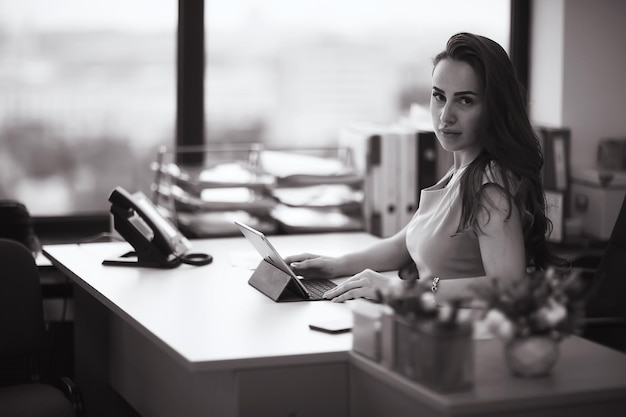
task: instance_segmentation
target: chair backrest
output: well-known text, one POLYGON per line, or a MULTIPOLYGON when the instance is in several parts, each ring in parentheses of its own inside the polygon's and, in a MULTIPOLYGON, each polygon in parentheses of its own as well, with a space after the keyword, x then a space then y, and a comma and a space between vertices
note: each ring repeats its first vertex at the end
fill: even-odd
POLYGON ((586 308, 588 317, 619 317, 626 318, 626 196, 625 196, 617 219, 612 231, 607 247, 598 267, 590 293, 586 308))
POLYGON ((39 272, 32 253, 22 244, 12 239, 0 239, 0 358, 7 358, 32 355, 37 353, 42 347, 45 335, 45 328, 43 310, 43 304, 39 272))
POLYGON ((40 243, 38 238, 34 231, 34 227, 33 220, 26 206, 20 202, 15 200, 0 200, 0 238, 5 238, 15 240, 23 244, 30 249, 33 254, 38 254, 40 250, 40 243))

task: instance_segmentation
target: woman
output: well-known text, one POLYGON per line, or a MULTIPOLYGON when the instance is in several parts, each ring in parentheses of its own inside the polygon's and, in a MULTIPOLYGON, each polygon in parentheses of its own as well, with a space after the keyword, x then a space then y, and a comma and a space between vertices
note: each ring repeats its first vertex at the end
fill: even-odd
POLYGON ((495 42, 487 38, 467 33, 460 33, 450 38, 444 51, 434 58, 430 107, 434 131, 441 146, 453 154, 454 166, 437 184, 422 191, 418 210, 408 225, 394 236, 382 240, 368 249, 338 257, 331 257, 303 254, 286 258, 295 272, 306 277, 335 277, 353 275, 349 280, 326 293, 325 297, 338 302, 354 298, 375 298, 379 288, 389 284, 393 280, 377 271, 395 270, 414 263, 421 283, 431 284, 436 279, 437 299, 470 296, 469 285, 492 277, 508 281, 523 278, 529 268, 544 268, 556 260, 547 249, 545 237, 551 226, 545 214, 545 198, 540 176, 543 161, 539 144, 528 118, 524 93, 506 52, 495 42))

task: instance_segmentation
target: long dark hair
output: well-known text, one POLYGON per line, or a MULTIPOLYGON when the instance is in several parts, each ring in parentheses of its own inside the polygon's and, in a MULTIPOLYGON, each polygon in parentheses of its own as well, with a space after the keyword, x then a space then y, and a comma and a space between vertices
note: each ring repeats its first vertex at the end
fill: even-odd
POLYGON ((543 157, 538 139, 530 123, 527 112, 526 93, 507 54, 499 44, 485 37, 468 33, 458 33, 449 39, 445 49, 434 58, 434 66, 444 59, 466 62, 473 68, 482 84, 484 109, 477 134, 483 150, 467 168, 461 177, 462 209, 459 231, 473 229, 479 232, 478 214, 483 204, 481 200, 484 191, 483 180, 485 172, 494 177, 497 187, 506 197, 510 207, 513 202, 521 214, 527 265, 532 268, 544 269, 550 265, 564 266, 565 261, 552 254, 547 245, 546 234, 552 230, 552 224, 546 216, 546 202, 541 176, 543 157))

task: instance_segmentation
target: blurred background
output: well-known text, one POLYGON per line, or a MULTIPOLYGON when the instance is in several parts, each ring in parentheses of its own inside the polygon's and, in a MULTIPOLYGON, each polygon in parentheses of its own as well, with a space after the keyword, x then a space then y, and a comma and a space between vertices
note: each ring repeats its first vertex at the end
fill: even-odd
MULTIPOLYGON (((149 168, 160 146, 174 147, 176 118, 178 0, 0 0, 0 197, 22 200, 34 216, 72 216, 108 212, 108 193, 117 185, 147 192, 154 175, 149 168)), ((204 17, 205 47, 205 138, 206 142, 261 143, 271 146, 335 146, 341 128, 355 121, 389 122, 407 113, 412 104, 425 105, 429 102, 431 58, 443 48, 449 36, 462 30, 481 33, 509 48, 510 2, 501 0, 445 1, 385 0, 206 0, 204 17)))

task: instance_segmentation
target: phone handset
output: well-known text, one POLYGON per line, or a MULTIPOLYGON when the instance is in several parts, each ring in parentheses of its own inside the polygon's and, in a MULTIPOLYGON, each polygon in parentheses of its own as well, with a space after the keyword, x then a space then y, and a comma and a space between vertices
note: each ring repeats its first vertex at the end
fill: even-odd
POLYGON ((154 238, 154 232, 141 216, 138 215, 137 212, 134 212, 131 217, 128 218, 128 221, 134 226, 137 231, 143 235, 146 240, 152 241, 154 238))
POLYGON ((112 192, 109 198, 115 228, 133 247, 135 251, 132 255, 137 256, 137 261, 132 261, 128 259, 106 260, 102 264, 124 266, 140 266, 164 268, 172 268, 184 263, 200 266, 213 262, 211 255, 199 253, 190 254, 191 244, 187 238, 167 219, 161 215, 155 205, 141 192, 131 194, 122 187, 116 187, 112 192))

